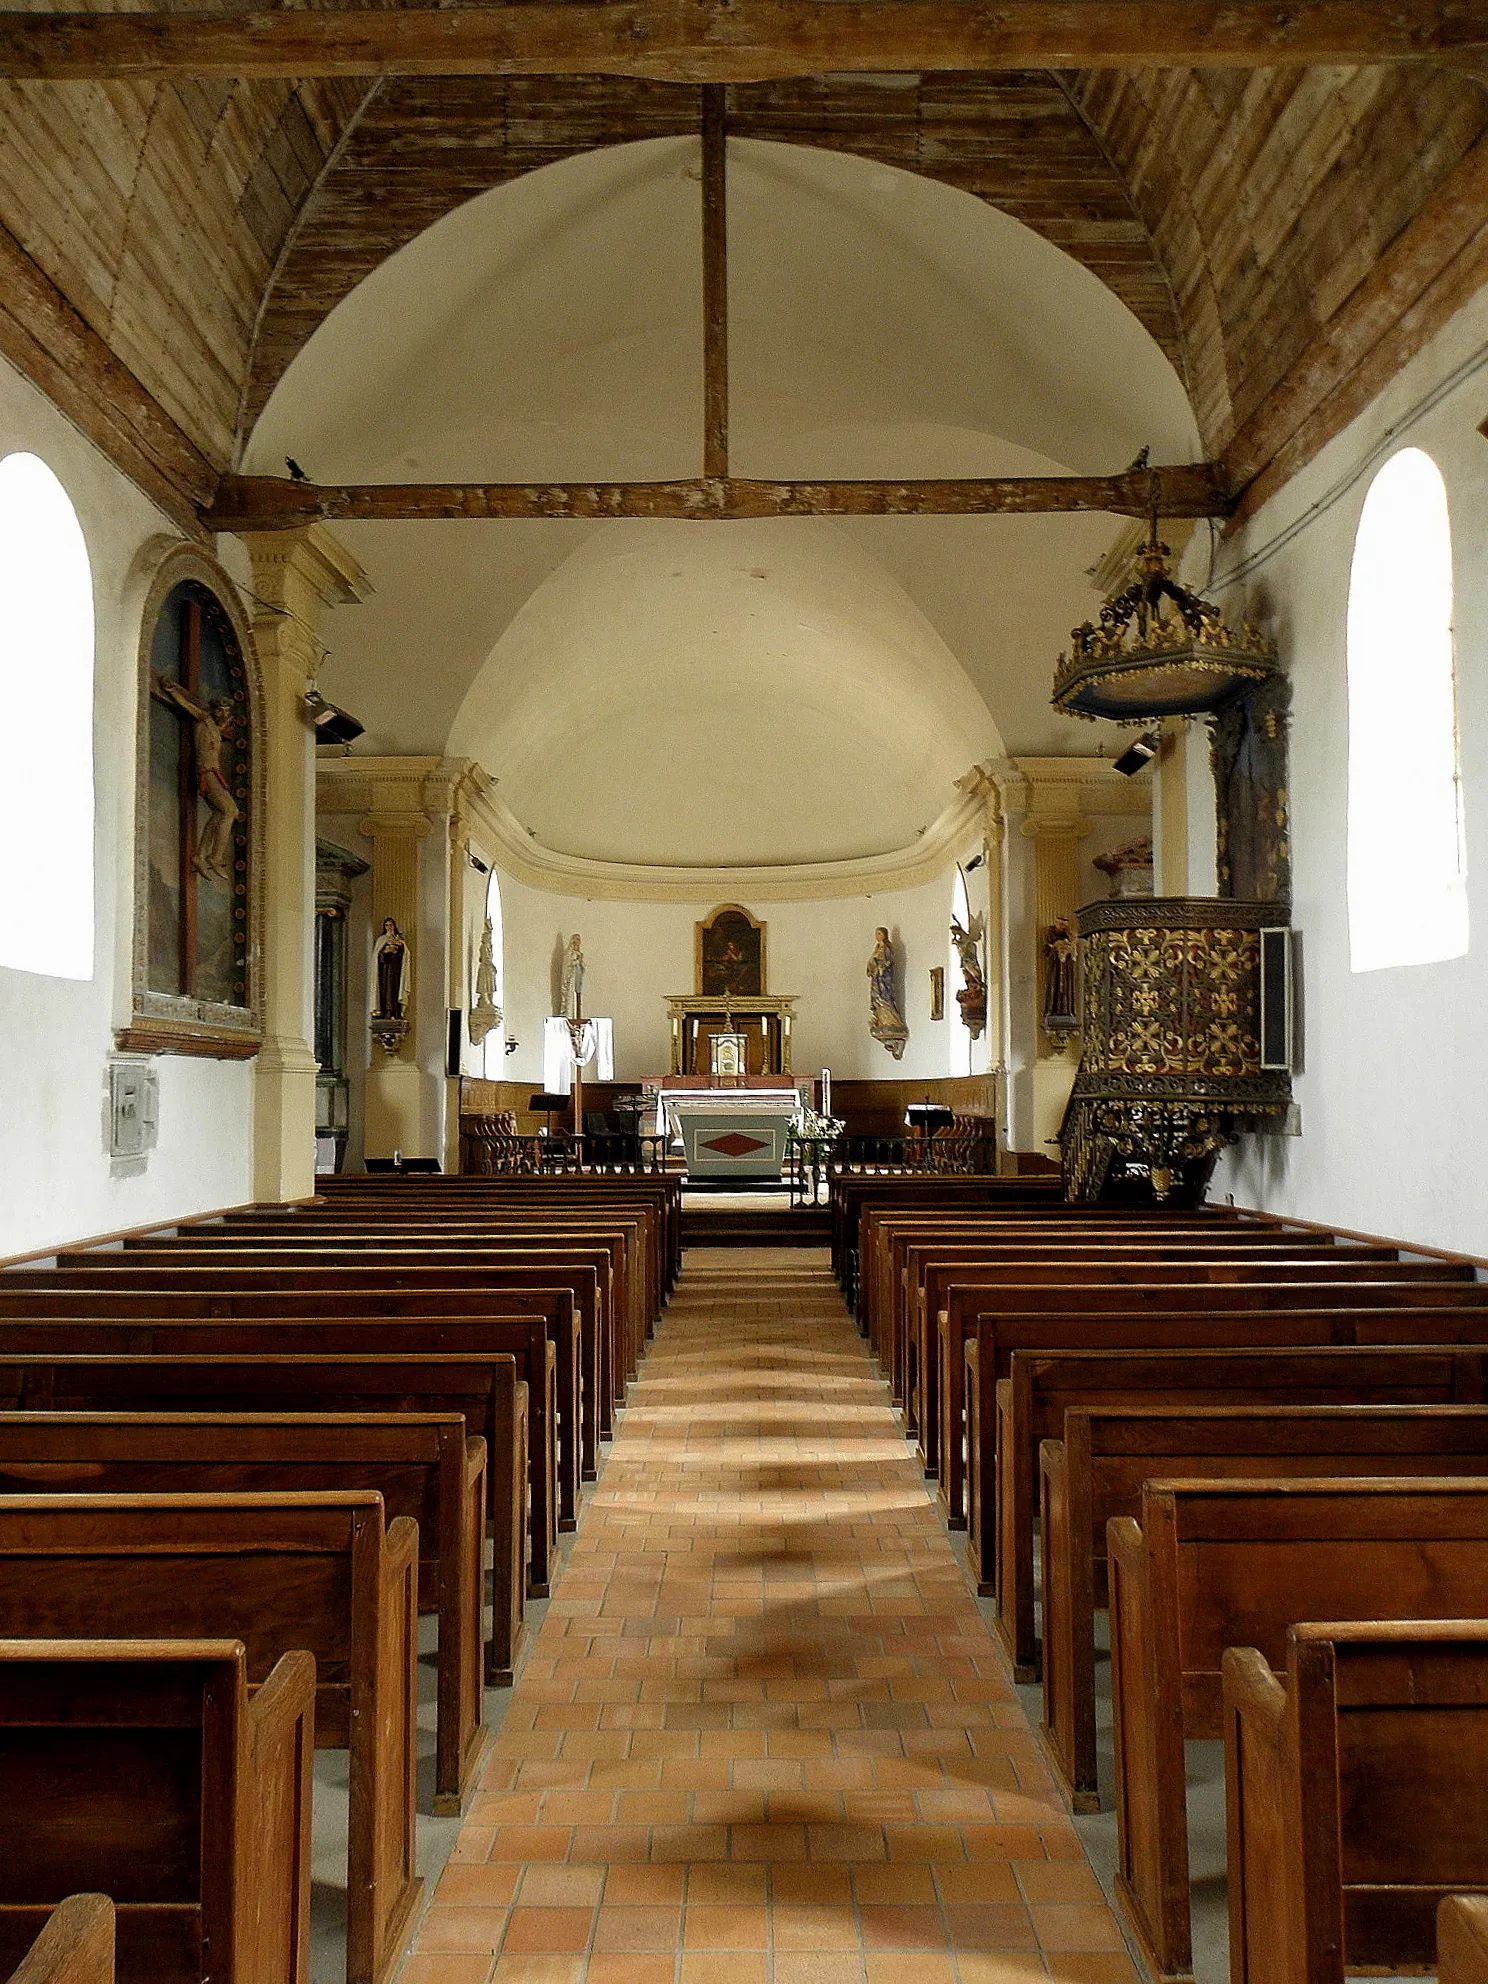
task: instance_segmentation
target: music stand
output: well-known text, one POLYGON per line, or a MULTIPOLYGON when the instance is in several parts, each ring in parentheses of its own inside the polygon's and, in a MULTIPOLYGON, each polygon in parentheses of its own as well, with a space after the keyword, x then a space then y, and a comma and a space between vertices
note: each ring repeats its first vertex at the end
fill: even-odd
POLYGON ((543 1092, 530 1095, 528 1105, 529 1111, 548 1115, 547 1133, 551 1136, 553 1132, 553 1118, 558 1114, 567 1112, 571 1105, 571 1098, 567 1095, 543 1092))

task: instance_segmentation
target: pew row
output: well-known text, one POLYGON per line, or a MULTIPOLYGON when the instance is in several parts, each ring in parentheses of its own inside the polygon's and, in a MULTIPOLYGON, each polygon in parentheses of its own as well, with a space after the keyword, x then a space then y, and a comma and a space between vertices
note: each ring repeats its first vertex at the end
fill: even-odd
POLYGON ((1228 1479, 1471 1477, 1488 1475, 1488 1406, 1320 1405, 1086 1407, 1067 1413, 1062 1440, 1045 1440, 1040 1450, 1042 1571, 1044 1734, 1059 1787, 1077 1812, 1099 1809, 1096 1756, 1095 1613, 1106 1604, 1105 1534, 1112 1519, 1139 1513, 1143 1484, 1150 1479, 1228 1479))
POLYGON ((57 1413, 0 1413, 0 1495, 81 1492, 95 1494, 374 1491, 382 1495, 386 1521, 408 1516, 419 1526, 419 1611, 439 1614, 435 1814, 459 1815, 468 1803, 488 1736, 483 1717, 484 1563, 487 1455, 484 1440, 470 1437, 461 1415, 57 1413))
POLYGON ((494 1685, 509 1681, 524 1623, 526 1504, 526 1399, 511 1357, 249 1354, 211 1356, 130 1354, 104 1358, 83 1355, 11 1354, 0 1361, 0 1411, 92 1412, 115 1416, 133 1413, 460 1414, 470 1435, 486 1443, 488 1492, 487 1521, 493 1545, 493 1622, 487 1649, 487 1680, 494 1685))
POLYGON ((592 1311, 579 1292, 595 1293, 593 1271, 510 1268, 497 1277, 489 1266, 474 1268, 466 1257, 440 1259, 426 1249, 412 1262, 389 1257, 337 1267, 325 1254, 303 1256, 294 1264, 275 1264, 264 1256, 238 1265, 220 1256, 196 1256, 146 1265, 140 1256, 102 1250, 62 1270, 10 1270, 0 1275, 0 1314, 30 1320, 41 1314, 265 1315, 363 1317, 450 1314, 504 1321, 541 1317, 555 1346, 557 1384, 554 1437, 559 1528, 575 1526, 584 1447, 597 1453, 600 1421, 584 1404, 593 1395, 595 1344, 592 1311))
MULTIPOLYGON (((906 1430, 915 1436, 927 1477, 940 1474, 941 1387, 950 1377, 967 1322, 982 1307, 976 1291, 1006 1278, 984 1270, 1004 1267, 1011 1254, 1000 1240, 969 1259, 967 1249, 933 1250, 912 1245, 905 1275, 918 1275, 917 1285, 906 1289, 906 1331, 905 1368, 906 1430), (937 1347, 944 1327, 949 1347, 944 1381, 937 1347)), ((1096 1243, 1061 1243, 1060 1257, 1097 1262, 1109 1258, 1174 1263, 1241 1260, 1260 1267, 1290 1259, 1356 1268, 1365 1276, 1376 1262, 1396 1260, 1388 1250, 1340 1249, 1328 1243, 1299 1243, 1247 1225, 1209 1233, 1198 1239, 1190 1235, 1155 1241, 1144 1235, 1103 1234, 1096 1243)))
POLYGON ((77 1639, 100 1631, 116 1638, 239 1638, 245 1645, 249 1686, 265 1680, 282 1652, 304 1648, 315 1658, 315 1745, 349 1751, 349 1817, 347 1867, 347 1984, 384 1984, 398 1963, 423 1891, 414 1853, 418 1542, 416 1524, 404 1517, 385 1528, 380 1496, 360 1491, 340 1494, 84 1496, 18 1496, 0 1499, 0 1638, 77 1639))
POLYGON ((316 1684, 315 1662, 307 1651, 286 1652, 265 1670, 250 1696, 247 1655, 239 1639, 37 1639, 0 1639, 0 1808, 7 1816, 0 1867, 0 1973, 47 1984, 85 1984, 115 1975, 125 1984, 308 1984, 311 1772, 316 1684), (76 1897, 83 1909, 55 1897, 79 1884, 100 1892, 76 1897))
MULTIPOLYGON (((1400 1289, 1360 1287, 1294 1291, 1294 1303, 1273 1303, 1277 1288, 1177 1290, 1180 1307, 1127 1306, 1128 1290, 1091 1288, 1071 1291, 1069 1307, 1036 1309, 977 1316, 974 1357, 964 1349, 963 1364, 977 1391, 968 1401, 966 1429, 957 1433, 965 1466, 976 1475, 970 1499, 974 1512, 973 1572, 984 1596, 997 1590, 997 1540, 1004 1518, 999 1508, 996 1387, 1008 1375, 1013 1354, 1068 1349, 1095 1355, 1126 1350, 1315 1349, 1333 1346, 1488 1344, 1488 1313, 1470 1284, 1428 1284, 1429 1300, 1419 1309, 1393 1301, 1400 1289)), ((1037 1491, 1036 1461, 1015 1485, 1027 1495, 1006 1516, 1020 1535, 1031 1526, 1037 1491)))
POLYGON ((976 1339, 967 1344, 969 1533, 973 1563, 992 1561, 996 1627, 1020 1682, 1037 1679, 1041 1670, 1035 1619, 1034 1524, 1039 1502, 1039 1448, 1045 1439, 1063 1439, 1066 1414, 1081 1407, 1171 1405, 1481 1404, 1488 1400, 1488 1348, 1454 1345, 1338 1345, 1305 1348, 1223 1347, 1212 1330, 1205 1348, 1013 1350, 1008 1360, 1008 1375, 996 1384, 996 1440, 987 1457, 995 1464, 996 1494, 985 1499, 992 1530, 983 1537, 976 1339))
POLYGON ((1120 1516, 1109 1525, 1108 1544, 1118 1845, 1117 1899, 1149 1970, 1164 1980, 1192 1974, 1184 1740, 1222 1736, 1221 1661, 1229 1646, 1255 1646, 1274 1670, 1284 1666, 1286 1633, 1301 1611, 1341 1621, 1478 1618, 1488 1577, 1488 1480, 1406 1480, 1146 1482, 1139 1520, 1120 1516))
MULTIPOLYGON (((963 1297, 958 1289, 938 1318, 942 1426, 938 1494, 949 1527, 966 1526, 964 1435, 968 1408, 965 1391, 965 1343, 998 1326, 987 1319, 1014 1314, 1084 1319, 1087 1336, 1066 1339, 1071 1345, 1128 1342, 1135 1348, 1164 1339, 1147 1337, 1145 1320, 1172 1316, 1229 1318, 1236 1312, 1315 1312, 1314 1334, 1304 1340, 1314 1343, 1361 1341, 1357 1329, 1342 1321, 1331 1333, 1320 1312, 1424 1309, 1469 1311, 1488 1318, 1488 1285, 1454 1277, 1414 1279, 1387 1263, 1357 1274, 1310 1274, 1301 1266, 1278 1273, 1243 1268, 1228 1276, 1182 1276, 1152 1268, 1150 1280, 1131 1280, 1118 1270, 1106 1277, 1076 1273, 1057 1291, 1030 1273, 1022 1283, 980 1289, 963 1297), (959 1376, 951 1379, 952 1356, 959 1360, 959 1376)), ((980 1367, 982 1425, 995 1435, 995 1398, 989 1388, 1007 1372, 1000 1358, 995 1371, 980 1367)), ((1374 1329, 1371 1341, 1422 1340, 1418 1333, 1397 1338, 1386 1329, 1374 1329)), ((1449 1341, 1462 1327, 1453 1322, 1434 1340, 1449 1341)), ((1204 1338, 1190 1335, 1186 1341, 1197 1346, 1204 1338)))
POLYGON ((141 1312, 125 1318, 93 1315, 94 1306, 115 1307, 105 1298, 83 1294, 68 1312, 49 1298, 46 1318, 0 1317, 0 1360, 12 1353, 77 1353, 100 1357, 135 1353, 200 1355, 285 1353, 414 1356, 432 1354, 468 1357, 511 1356, 527 1399, 527 1479, 530 1532, 529 1583, 534 1596, 548 1593, 557 1524, 555 1482, 561 1425, 556 1406, 557 1349, 539 1321, 498 1317, 460 1319, 419 1317, 338 1319, 284 1315, 234 1318, 158 1317, 155 1310, 189 1305, 165 1297, 135 1305, 141 1312))
MULTIPOLYGON (((1470 1622, 1300 1623, 1289 1632, 1280 1679, 1254 1647, 1229 1648, 1222 1657, 1231 1984, 1342 1984, 1346 1970, 1430 1971, 1437 1961, 1438 1915, 1452 1889, 1488 1887, 1488 1620, 1470 1622)), ((1442 1976, 1453 1969, 1453 1935, 1460 1932, 1468 1958, 1488 1969, 1488 1928, 1479 1912, 1446 1929, 1442 1976)))

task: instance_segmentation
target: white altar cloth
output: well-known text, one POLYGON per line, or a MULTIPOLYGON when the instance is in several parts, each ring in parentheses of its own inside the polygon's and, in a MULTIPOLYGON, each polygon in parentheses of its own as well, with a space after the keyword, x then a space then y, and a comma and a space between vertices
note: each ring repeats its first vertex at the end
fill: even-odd
POLYGON ((672 1138, 681 1141, 687 1172, 695 1178, 779 1178, 785 1164, 788 1130, 801 1118, 800 1098, 794 1090, 743 1091, 725 1090, 662 1091, 661 1103, 672 1138))

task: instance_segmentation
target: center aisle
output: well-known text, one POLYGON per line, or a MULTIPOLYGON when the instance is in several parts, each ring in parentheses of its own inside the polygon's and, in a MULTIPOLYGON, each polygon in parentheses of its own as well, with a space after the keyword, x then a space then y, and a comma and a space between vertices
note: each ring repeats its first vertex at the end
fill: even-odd
POLYGON ((1082 1984, 1133 1984, 1136 1974, 873 1368, 831 1277, 824 1250, 692 1250, 513 1697, 475 1804, 404 1971, 404 1983, 542 1984, 1016 1984, 1050 1975, 1082 1984))

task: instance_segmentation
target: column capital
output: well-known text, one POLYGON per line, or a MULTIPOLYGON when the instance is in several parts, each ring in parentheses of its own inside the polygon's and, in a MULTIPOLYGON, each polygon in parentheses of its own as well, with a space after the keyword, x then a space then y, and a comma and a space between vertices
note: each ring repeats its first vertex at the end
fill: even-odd
POLYGON ((372 583, 359 562, 325 525, 317 524, 296 531, 244 534, 243 541, 249 554, 257 590, 271 608, 289 606, 287 595, 294 586, 309 588, 323 607, 362 603, 373 591, 372 583))
POLYGON ((397 838, 424 839, 432 830, 432 823, 427 815, 421 812, 402 811, 370 813, 359 822, 358 831, 368 839, 397 838))

